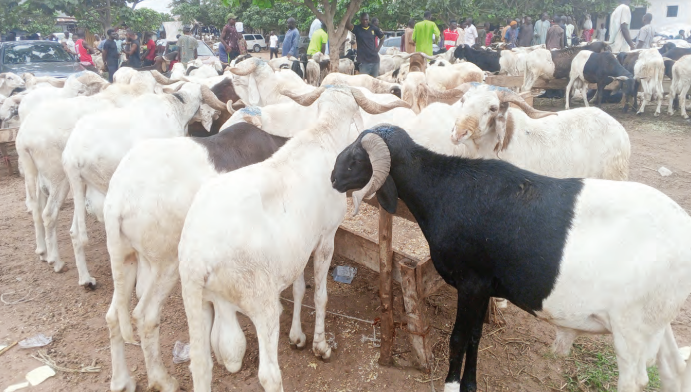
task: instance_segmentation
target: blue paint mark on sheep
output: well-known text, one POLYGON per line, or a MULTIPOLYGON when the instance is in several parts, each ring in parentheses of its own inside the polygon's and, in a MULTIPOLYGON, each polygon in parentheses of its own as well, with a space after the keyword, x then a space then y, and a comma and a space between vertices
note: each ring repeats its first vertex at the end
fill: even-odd
POLYGON ((250 115, 254 116, 261 115, 261 108, 257 106, 250 106, 248 107, 247 107, 240 109, 240 112, 250 115))

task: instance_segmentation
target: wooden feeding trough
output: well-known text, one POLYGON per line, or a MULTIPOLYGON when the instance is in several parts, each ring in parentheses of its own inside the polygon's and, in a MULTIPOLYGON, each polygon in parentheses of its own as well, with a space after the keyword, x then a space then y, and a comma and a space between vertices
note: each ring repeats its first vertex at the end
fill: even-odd
MULTIPOLYGON (((432 362, 431 344, 429 334, 430 326, 424 315, 424 298, 432 294, 446 284, 437 272, 430 258, 421 260, 393 249, 392 242, 392 231, 393 216, 380 207, 375 197, 365 202, 379 209, 379 225, 378 242, 373 241, 342 226, 338 230, 335 237, 335 254, 359 263, 379 273, 380 279, 381 317, 381 349, 379 363, 387 366, 392 364, 392 348, 394 341, 393 303, 392 286, 394 280, 401 285, 406 316, 407 329, 416 359, 420 368, 429 372, 432 362)), ((412 222, 416 220, 403 202, 398 200, 396 215, 412 222)))
POLYGON ((10 144, 14 144, 19 128, 5 128, 0 130, 0 159, 7 167, 10 177, 13 173, 13 171, 7 148, 10 144))

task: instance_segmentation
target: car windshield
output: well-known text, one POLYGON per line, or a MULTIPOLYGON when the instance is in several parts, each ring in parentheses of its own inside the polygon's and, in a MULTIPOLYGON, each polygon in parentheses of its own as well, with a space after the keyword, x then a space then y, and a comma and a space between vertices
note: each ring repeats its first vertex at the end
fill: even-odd
MULTIPOLYGON (((198 56, 215 56, 213 52, 211 50, 203 41, 199 40, 198 41, 198 45, 197 52, 198 56)), ((169 43, 168 49, 168 53, 173 52, 178 50, 178 46, 176 45, 177 41, 173 43, 169 43)))
POLYGON ((394 37, 396 38, 391 38, 386 40, 384 44, 384 46, 391 47, 396 47, 400 46, 401 40, 401 38, 399 37, 394 37))
POLYGON ((36 63, 59 62, 72 62, 75 60, 61 47, 54 44, 31 43, 5 46, 3 61, 6 64, 23 64, 36 63))
POLYGON ((197 50, 198 56, 215 56, 213 52, 211 50, 204 42, 200 41, 197 50))

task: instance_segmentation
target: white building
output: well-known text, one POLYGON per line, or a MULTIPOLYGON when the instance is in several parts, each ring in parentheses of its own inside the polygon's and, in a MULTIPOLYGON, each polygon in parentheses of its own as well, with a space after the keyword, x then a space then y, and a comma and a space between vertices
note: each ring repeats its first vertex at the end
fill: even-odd
POLYGON ((636 37, 640 28, 643 26, 642 21, 642 17, 647 13, 651 13, 653 17, 652 24, 657 33, 669 36, 676 36, 679 30, 684 30, 688 36, 691 26, 691 0, 648 0, 649 6, 637 6, 632 13, 632 19, 630 29, 632 38, 636 37))

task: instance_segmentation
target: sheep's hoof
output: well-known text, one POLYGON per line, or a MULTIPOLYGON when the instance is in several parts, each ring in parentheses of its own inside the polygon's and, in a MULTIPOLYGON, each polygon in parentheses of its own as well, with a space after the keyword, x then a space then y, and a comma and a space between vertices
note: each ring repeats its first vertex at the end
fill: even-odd
POLYGON ((660 112, 655 112, 654 115, 654 117, 659 117, 660 116, 660 112))
POLYGON ((132 378, 128 376, 125 384, 121 386, 117 384, 115 380, 111 381, 110 390, 113 392, 135 392, 136 388, 136 382, 132 378))
POLYGON ((331 348, 326 341, 324 341, 320 343, 322 344, 315 344, 313 347, 313 352, 317 357, 321 357, 323 361, 328 362, 331 356, 331 348))
POLYGON ((67 271, 68 269, 67 265, 63 262, 61 261, 53 264, 54 272, 58 273, 62 273, 67 271))
POLYGON ((95 290, 96 286, 96 282, 95 279, 91 278, 90 279, 90 280, 85 283, 80 283, 84 288, 84 289, 88 291, 92 291, 95 290))
POLYGON ((303 333, 301 333, 296 342, 295 340, 294 342, 293 338, 289 338, 289 342, 291 347, 295 349, 301 349, 305 347, 306 345, 307 340, 306 339, 306 335, 303 333))
POLYGON ((36 249, 35 252, 39 257, 39 260, 45 262, 47 261, 47 252, 46 250, 36 249))

